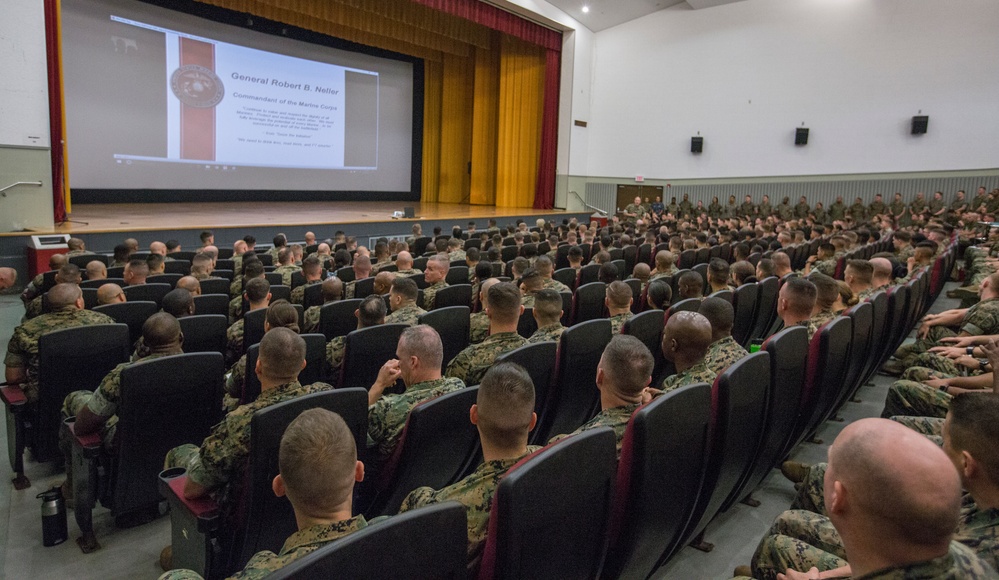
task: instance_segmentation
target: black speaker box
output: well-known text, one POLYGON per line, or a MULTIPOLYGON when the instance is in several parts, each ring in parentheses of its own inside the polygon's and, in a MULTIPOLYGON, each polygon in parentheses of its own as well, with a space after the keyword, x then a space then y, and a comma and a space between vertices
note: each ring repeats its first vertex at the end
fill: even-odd
POLYGON ((691 138, 691 142, 690 151, 693 153, 702 153, 703 149, 703 137, 696 136, 691 138))
POLYGON ((407 218, 414 218, 415 216, 414 207, 404 207, 404 217, 407 218))
POLYGON ((911 134, 915 135, 919 134, 923 134, 927 133, 928 123, 928 116, 923 115, 921 116, 913 116, 911 122, 911 134))
POLYGON ((809 129, 800 127, 796 128, 795 139, 795 145, 806 145, 808 141, 809 129))

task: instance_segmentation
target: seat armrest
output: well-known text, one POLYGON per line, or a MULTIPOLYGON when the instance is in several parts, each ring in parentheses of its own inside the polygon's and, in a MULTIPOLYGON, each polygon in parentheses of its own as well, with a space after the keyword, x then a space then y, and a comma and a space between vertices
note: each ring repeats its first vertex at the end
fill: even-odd
POLYGON ((199 532, 208 533, 218 529, 220 522, 220 511, 218 503, 213 499, 209 497, 190 499, 184 497, 184 487, 187 480, 186 470, 182 468, 173 468, 161 472, 159 476, 160 480, 159 488, 161 493, 169 502, 172 509, 183 509, 192 517, 197 519, 199 532))
POLYGON ((26 404, 28 399, 19 385, 13 385, 6 383, 0 383, 0 399, 2 399, 5 405, 14 410, 26 404))
POLYGON ((99 432, 83 435, 77 434, 75 430, 75 417, 69 417, 63 421, 65 428, 69 431, 73 446, 81 448, 84 458, 90 458, 95 457, 99 454, 102 443, 102 440, 99 432))

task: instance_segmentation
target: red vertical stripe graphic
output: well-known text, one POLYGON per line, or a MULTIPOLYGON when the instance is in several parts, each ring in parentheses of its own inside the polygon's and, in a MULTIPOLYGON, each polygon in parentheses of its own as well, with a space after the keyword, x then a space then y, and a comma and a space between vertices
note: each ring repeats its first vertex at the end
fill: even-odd
MULTIPOLYGON (((180 124, 180 155, 182 159, 203 160, 215 161, 215 107, 201 108, 194 107, 181 103, 180 124)), ((214 71, 214 45, 206 42, 180 37, 180 66, 193 65, 201 66, 214 71)))

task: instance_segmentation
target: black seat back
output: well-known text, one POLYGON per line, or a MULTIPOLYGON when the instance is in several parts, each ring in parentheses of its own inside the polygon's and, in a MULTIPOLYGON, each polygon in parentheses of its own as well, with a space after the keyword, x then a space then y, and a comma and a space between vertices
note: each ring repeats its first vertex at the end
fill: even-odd
POLYGON ((96 390, 107 373, 118 365, 129 360, 132 344, 127 326, 123 324, 107 325, 88 325, 53 331, 42 335, 38 342, 39 371, 38 380, 38 408, 31 441, 33 455, 37 461, 48 461, 62 456, 58 448, 58 437, 62 420, 61 411, 65 398, 70 392, 83 389, 96 390))
POLYGON ((840 395, 834 406, 833 412, 839 409, 862 385, 863 374, 870 356, 872 330, 873 324, 873 305, 866 302, 860 302, 842 313, 852 320, 852 335, 850 343, 850 361, 840 395))
POLYGON ((702 302, 702 300, 698 298, 691 298, 687 299, 681 300, 672 305, 667 311, 666 320, 670 316, 678 312, 683 312, 687 311, 692 312, 697 312, 702 302))
POLYGON ((242 501, 245 511, 241 514, 242 520, 232 531, 230 558, 225 572, 229 573, 242 569, 253 554, 262 550, 280 551, 285 539, 298 529, 289 500, 275 496, 271 487, 273 479, 278 473, 278 452, 281 438, 288 425, 303 411, 314 408, 323 408, 339 414, 353 433, 358 449, 363 449, 366 444, 367 420, 367 393, 361 389, 339 389, 339 390, 314 393, 270 406, 255 412, 250 422, 250 450, 242 501))
POLYGON ((164 283, 169 285, 171 289, 175 288, 177 282, 182 276, 179 274, 168 274, 164 273, 164 274, 151 275, 146 278, 147 284, 155 284, 164 283))
POLYGON ((125 286, 123 278, 106 278, 105 279, 93 280, 84 280, 79 283, 81 288, 88 288, 97 289, 106 284, 113 283, 123 287, 125 286))
POLYGON ((374 293, 374 277, 369 277, 355 281, 354 292, 354 298, 358 299, 362 299, 374 293))
POLYGON ((574 296, 573 306, 574 312, 572 316, 573 324, 577 324, 587 321, 604 318, 606 315, 606 309, 605 302, 607 285, 602 282, 592 282, 584 284, 581 279, 580 285, 577 289, 574 296))
POLYGON ((711 385, 702 383, 686 386, 666 394, 635 412, 625 432, 618 467, 616 487, 609 534, 610 546, 603 578, 647 578, 679 548, 680 537, 695 505, 701 486, 711 408, 711 385))
POLYGON ((466 306, 449 306, 451 307, 438 308, 419 317, 419 323, 428 325, 434 328, 442 339, 444 355, 443 362, 443 368, 459 353, 470 344, 470 308, 466 306))
POLYGON ((469 284, 469 270, 467 266, 461 265, 463 266, 452 266, 450 267, 445 279, 446 283, 450 285, 469 284))
POLYGON ((840 316, 823 326, 813 338, 819 340, 819 353, 814 369, 810 357, 808 383, 811 391, 806 394, 807 403, 811 403, 810 415, 806 423, 805 435, 813 433, 816 428, 831 415, 846 381, 850 363, 852 328, 852 321, 849 317, 840 316))
POLYGON ((465 508, 456 502, 450 501, 407 512, 349 535, 317 550, 268 575, 269 580, 303 580, 338 577, 347 569, 352 580, 379 580, 398 576, 403 569, 407 578, 413 580, 462 580, 467 577, 466 562, 467 526, 465 508))
POLYGON ((228 307, 230 300, 228 294, 203 294, 198 296, 193 297, 196 315, 211 314, 222 315, 228 317, 228 307))
POLYGON ((519 335, 526 339, 531 337, 531 336, 538 328, 537 322, 533 314, 533 308, 525 307, 519 318, 517 331, 519 335))
POLYGON ((681 251, 678 262, 678 269, 691 269, 696 263, 696 250, 691 249, 681 251))
POLYGON ((562 268, 553 272, 552 279, 557 281, 565 285, 571 290, 575 289, 578 272, 575 269, 566 267, 567 268, 562 268))
POLYGON ((732 335, 739 344, 745 346, 749 341, 754 325, 758 301, 759 285, 754 283, 740 285, 736 290, 733 297, 733 304, 735 312, 732 335))
POLYGON ((380 475, 381 482, 379 493, 369 512, 371 516, 396 514, 405 498, 412 490, 422 486, 439 489, 451 484, 459 479, 468 461, 479 445, 478 429, 469 421, 469 410, 476 401, 479 388, 471 387, 448 393, 415 406, 410 412, 394 455, 380 475))
POLYGON ((323 306, 322 288, 322 284, 318 283, 307 285, 303 291, 303 307, 307 309, 314 306, 323 306))
POLYGON ((130 344, 134 344, 142 335, 142 326, 149 317, 158 312, 159 308, 155 302, 149 301, 136 301, 96 306, 93 311, 100 312, 111 317, 115 322, 127 325, 129 330, 130 344))
POLYGON ((665 361, 662 352, 661 344, 662 334, 665 324, 665 314, 663 310, 654 309, 637 314, 625 322, 622 328, 622 333, 634 336, 643 342, 649 349, 655 361, 655 366, 653 372, 653 385, 658 384, 654 381, 662 372, 665 361))
MULTIPOLYGON (((84 309, 92 309, 98 305, 98 301, 97 288, 89 288, 81 287, 82 295, 84 302, 84 309)), ((43 297, 43 303, 45 300, 43 297)))
POLYGON ((493 498, 488 532, 479 578, 496 579, 545 578, 597 578, 602 565, 606 549, 606 530, 616 469, 616 439, 611 428, 597 428, 558 442, 523 460, 510 469, 500 482, 493 498))
POLYGON ((870 350, 860 382, 861 386, 867 382, 880 366, 880 355, 884 348, 885 338, 889 316, 888 309, 888 296, 886 292, 880 290, 867 300, 872 306, 872 321, 870 350))
POLYGON ((272 285, 270 289, 271 296, 271 302, 279 300, 285 300, 290 301, 291 295, 291 290, 290 286, 280 285, 272 285))
POLYGON ((549 388, 554 370, 558 345, 556 342, 546 341, 524 345, 497 357, 496 363, 505 362, 515 363, 525 368, 532 380, 535 390, 535 410, 538 418, 536 425, 540 425, 546 411, 549 388))
POLYGON ((334 275, 345 283, 351 282, 356 280, 356 274, 354 271, 352 266, 345 266, 336 270, 334 275))
POLYGON ((191 266, 190 261, 176 259, 164 262, 164 272, 168 274, 179 274, 183 276, 189 275, 191 266))
POLYGON ((221 352, 183 354, 142 361, 129 366, 121 371, 121 399, 116 436, 117 455, 111 509, 115 516, 158 505, 160 498, 157 474, 162 470, 163 458, 170 449, 183 444, 200 444, 220 417, 223 387, 224 361, 221 352))
POLYGON ((581 287, 586 284, 597 282, 601 264, 586 264, 580 268, 578 277, 577 286, 581 287))
POLYGON ((357 298, 346 300, 340 300, 323 305, 320 314, 319 332, 323 334, 328 341, 336 337, 346 335, 357 328, 357 319, 354 313, 359 307, 363 299, 357 298))
POLYGON ((774 276, 770 276, 757 283, 758 289, 758 295, 756 299, 756 310, 753 323, 747 341, 759 338, 764 338, 776 318, 776 305, 779 288, 779 280, 774 276))
POLYGON ((243 317, 244 330, 243 328, 243 353, 245 353, 247 348, 252 345, 257 344, 261 341, 264 335, 264 325, 268 308, 259 308, 245 313, 243 317))
POLYGON ((226 316, 215 314, 199 314, 178 319, 184 339, 183 348, 185 353, 215 352, 224 353, 227 341, 226 334, 228 323, 226 316))
POLYGON ((449 286, 442 289, 437 292, 434 299, 434 309, 444 308, 454 306, 460 306, 471 307, 472 287, 468 282, 449 286))
POLYGON ((373 383, 381 366, 389 360, 394 359, 399 339, 402 333, 410 325, 402 324, 384 324, 351 331, 346 337, 345 343, 344 360, 341 366, 338 388, 358 387, 368 389, 373 383))
POLYGON ((265 278, 271 286, 279 285, 283 285, 283 276, 281 273, 273 272, 265 272, 265 278))
POLYGON ((322 334, 314 333, 300 335, 306 343, 306 367, 300 372, 299 379, 300 383, 304 385, 311 384, 320 381, 326 382, 328 378, 325 373, 326 357, 326 342, 325 338, 322 334))
POLYGON ((228 294, 231 286, 231 281, 221 277, 213 277, 199 281, 202 294, 228 294))
POLYGON ((611 339, 611 328, 609 319, 599 319, 576 324, 563 332, 558 346, 556 368, 549 393, 544 422, 539 424, 532 437, 532 441, 545 442, 554 435, 570 433, 594 416, 599 402, 599 392, 595 383, 596 369, 604 349, 611 339))

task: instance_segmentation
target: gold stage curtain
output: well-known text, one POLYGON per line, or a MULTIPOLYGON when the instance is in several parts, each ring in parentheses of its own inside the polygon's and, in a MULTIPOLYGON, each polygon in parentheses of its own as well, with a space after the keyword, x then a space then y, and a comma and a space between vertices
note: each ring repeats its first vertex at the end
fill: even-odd
POLYGON ((425 81, 424 100, 424 116, 421 202, 432 203, 438 202, 439 195, 441 141, 441 116, 443 80, 443 66, 441 62, 433 61, 426 61, 424 72, 425 81))
POLYGON ((495 205, 497 149, 499 102, 500 44, 500 34, 495 32, 491 49, 477 49, 475 55, 475 77, 474 82, 471 163, 471 183, 469 203, 476 205, 495 205))
POLYGON ((534 201, 541 142, 541 121, 543 112, 546 58, 544 49, 509 36, 503 36, 500 66, 498 152, 496 187, 496 207, 531 207, 534 201))

